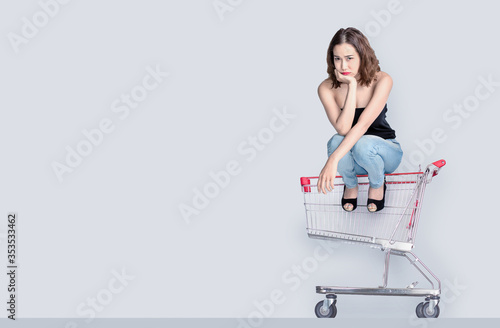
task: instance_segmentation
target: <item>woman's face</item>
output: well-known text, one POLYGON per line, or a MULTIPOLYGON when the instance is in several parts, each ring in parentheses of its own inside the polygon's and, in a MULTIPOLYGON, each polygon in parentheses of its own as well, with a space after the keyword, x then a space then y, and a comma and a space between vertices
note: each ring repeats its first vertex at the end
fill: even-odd
POLYGON ((360 65, 360 60, 359 56, 357 52, 353 46, 347 43, 342 43, 334 46, 333 51, 333 59, 336 70, 340 73, 350 73, 348 74, 343 74, 355 77, 357 76, 360 65))

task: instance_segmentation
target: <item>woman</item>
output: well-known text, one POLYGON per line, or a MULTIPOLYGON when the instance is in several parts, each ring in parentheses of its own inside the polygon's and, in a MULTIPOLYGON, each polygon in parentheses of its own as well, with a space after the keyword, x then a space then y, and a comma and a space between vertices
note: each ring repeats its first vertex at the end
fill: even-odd
POLYGON ((318 86, 318 93, 329 120, 337 132, 328 142, 328 159, 319 176, 318 183, 318 192, 332 191, 337 170, 341 175, 344 182, 344 193, 342 199, 342 208, 347 211, 354 211, 357 206, 358 183, 356 175, 368 175, 369 183, 367 209, 371 212, 381 211, 384 206, 386 185, 384 174, 394 172, 400 164, 403 153, 400 145, 396 140, 395 132, 386 121, 387 102, 393 83, 392 79, 387 73, 380 71, 379 62, 366 37, 357 29, 351 27, 337 31, 328 47, 327 60, 329 77, 318 86))

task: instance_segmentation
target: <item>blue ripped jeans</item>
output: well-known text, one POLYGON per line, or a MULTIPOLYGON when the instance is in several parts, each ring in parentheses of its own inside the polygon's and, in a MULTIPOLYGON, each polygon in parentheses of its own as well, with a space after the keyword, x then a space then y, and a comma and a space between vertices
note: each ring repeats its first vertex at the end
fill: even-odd
MULTIPOLYGON (((368 175, 369 183, 372 188, 379 188, 383 185, 385 173, 393 173, 397 168, 402 160, 403 152, 399 143, 394 139, 384 139, 380 137, 372 135, 363 135, 343 158, 339 161, 337 170, 340 173, 347 188, 355 188, 358 184, 356 175, 368 175)), ((338 148, 344 137, 336 133, 328 142, 327 146, 328 150, 328 158, 338 148)))

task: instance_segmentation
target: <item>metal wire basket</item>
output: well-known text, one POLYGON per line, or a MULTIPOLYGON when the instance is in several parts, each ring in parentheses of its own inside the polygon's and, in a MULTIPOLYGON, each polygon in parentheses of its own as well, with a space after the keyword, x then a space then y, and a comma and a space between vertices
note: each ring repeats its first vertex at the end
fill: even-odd
POLYGON ((318 317, 335 317, 337 312, 336 307, 336 294, 390 295, 401 296, 426 296, 425 302, 418 304, 416 312, 418 317, 436 317, 440 314, 438 305, 441 291, 441 284, 439 280, 419 258, 410 251, 414 245, 426 186, 446 163, 443 159, 430 164, 424 172, 399 173, 385 175, 386 184, 385 205, 384 209, 378 212, 369 212, 366 207, 369 182, 366 175, 358 175, 358 207, 355 211, 349 212, 343 210, 341 202, 344 186, 341 176, 336 176, 334 183, 334 189, 325 194, 318 191, 317 184, 318 177, 304 177, 300 178, 306 213, 306 229, 310 238, 335 239, 351 243, 361 243, 380 248, 386 252, 383 280, 383 285, 376 288, 354 287, 317 286, 317 293, 326 294, 326 299, 316 305, 315 312, 318 317), (418 281, 405 288, 387 288, 387 284, 390 255, 404 256, 431 284, 431 288, 414 288, 418 281))

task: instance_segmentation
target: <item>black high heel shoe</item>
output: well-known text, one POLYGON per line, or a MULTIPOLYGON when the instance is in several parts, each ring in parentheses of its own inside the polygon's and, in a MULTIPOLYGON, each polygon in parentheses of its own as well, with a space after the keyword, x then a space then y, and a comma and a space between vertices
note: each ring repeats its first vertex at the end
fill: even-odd
POLYGON ((344 196, 346 188, 345 184, 344 186, 344 190, 343 195, 341 201, 342 207, 345 211, 350 212, 354 211, 357 207, 357 198, 353 199, 345 199, 344 196), (344 207, 345 204, 352 204, 353 207, 352 210, 346 210, 344 207))
POLYGON ((373 211, 367 210, 372 213, 375 212, 377 212, 383 209, 385 205, 385 193, 387 188, 386 186, 386 182, 384 179, 384 186, 383 199, 381 200, 376 200, 369 198, 368 197, 367 206, 368 209, 368 205, 373 204, 376 206, 376 210, 373 211))

